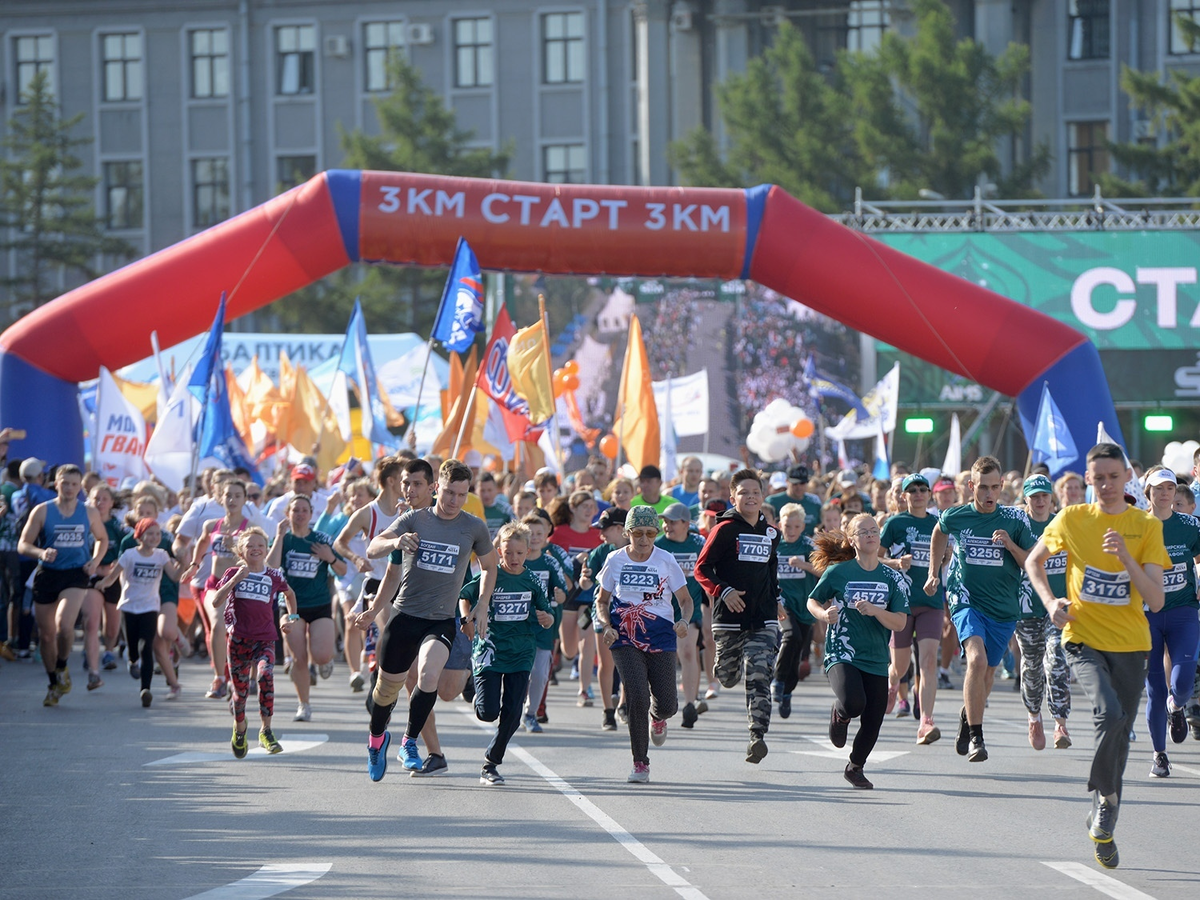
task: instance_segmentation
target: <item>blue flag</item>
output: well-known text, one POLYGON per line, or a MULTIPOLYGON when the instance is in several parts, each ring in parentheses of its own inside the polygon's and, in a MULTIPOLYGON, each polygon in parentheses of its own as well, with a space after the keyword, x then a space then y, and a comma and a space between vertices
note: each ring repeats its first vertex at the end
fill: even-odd
POLYGON ((440 342, 448 350, 461 353, 466 352, 474 341, 475 336, 484 330, 483 311, 483 283, 481 271, 474 254, 464 238, 460 237, 457 246, 453 263, 442 296, 433 332, 433 338, 440 342))
POLYGON ((881 426, 878 432, 875 444, 875 457, 872 476, 877 480, 886 481, 890 480, 890 462, 885 434, 881 426))
POLYGON ((188 384, 189 390, 202 405, 206 403, 214 373, 220 373, 223 381, 224 376, 221 358, 222 338, 225 318, 226 296, 222 291, 216 316, 200 357, 195 366, 188 384))
POLYGON ((245 467, 249 471, 256 484, 262 486, 264 482, 243 441, 233 422, 229 400, 224 368, 218 367, 214 376, 199 423, 199 460, 210 458, 217 460, 225 468, 245 467))
POLYGON ((354 309, 349 321, 337 368, 357 384, 363 412, 363 434, 370 442, 394 447, 398 446, 398 438, 387 429, 386 410, 378 389, 378 382, 367 339, 367 331, 360 301, 356 298, 354 309))
POLYGON ((1031 446, 1034 462, 1044 462, 1049 468, 1052 476, 1056 476, 1069 464, 1078 458, 1078 451, 1061 412, 1050 394, 1048 383, 1044 383, 1036 419, 1036 427, 1031 446))
POLYGON ((832 397, 843 401, 856 411, 861 419, 865 420, 870 418, 870 414, 863 405, 861 399, 849 388, 818 373, 815 367, 813 357, 810 353, 805 365, 804 377, 807 382, 810 395, 816 400, 832 397))

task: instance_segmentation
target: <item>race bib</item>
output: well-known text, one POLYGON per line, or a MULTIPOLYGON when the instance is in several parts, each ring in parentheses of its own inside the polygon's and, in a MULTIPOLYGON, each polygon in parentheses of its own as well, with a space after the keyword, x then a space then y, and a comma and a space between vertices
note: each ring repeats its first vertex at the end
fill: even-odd
POLYGON ((1080 592, 1080 601, 1115 606, 1129 605, 1130 600, 1130 578, 1127 571, 1111 572, 1096 569, 1086 565, 1080 592))
POLYGON ((81 524, 55 524, 54 529, 54 534, 52 546, 61 550, 81 548, 85 546, 85 526, 81 524))
POLYGON ((752 534, 738 534, 737 541, 738 560, 764 564, 768 562, 771 551, 771 539, 764 535, 752 534))
POLYGON ((549 596, 550 592, 550 572, 547 570, 532 570, 532 574, 538 578, 544 592, 549 596))
POLYGON ((272 582, 270 578, 250 573, 236 586, 236 595, 238 599, 267 603, 271 602, 271 594, 272 582))
POLYGON ((659 584, 659 573, 654 567, 643 565, 625 565, 619 573, 618 582, 619 587, 634 591, 646 592, 656 590, 659 584))
POLYGON ((219 558, 233 555, 231 551, 227 548, 225 539, 222 534, 217 533, 213 535, 210 547, 212 554, 219 558))
POLYGON ((417 567, 424 570, 446 574, 453 574, 456 570, 461 548, 456 544, 450 544, 431 541, 421 540, 418 547, 416 563, 417 567))
POLYGON ((1044 570, 1047 575, 1065 575, 1067 568, 1067 553, 1064 551, 1047 558, 1044 564, 1044 570))
POLYGON ((294 551, 288 551, 286 557, 286 573, 289 578, 312 579, 316 577, 320 566, 320 560, 311 554, 294 551))
MULTIPOLYGON (((780 556, 777 571, 777 578, 780 580, 802 580, 809 574, 802 569, 789 565, 784 557, 780 556)), ((806 558, 804 554, 792 554, 802 559, 806 558)))
POLYGON ((1171 568, 1165 570, 1163 574, 1163 584, 1165 592, 1175 592, 1184 589, 1187 585, 1187 579, 1186 575, 1189 562, 1182 562, 1174 564, 1171 568))
POLYGON ((693 575, 698 556, 696 553, 675 553, 673 555, 686 577, 693 577, 693 575))
POLYGON ((131 577, 133 581, 143 583, 148 583, 158 578, 162 568, 161 566, 155 563, 135 563, 132 569, 131 577))
POLYGON ((1003 556, 1005 549, 1001 544, 995 543, 990 538, 962 536, 960 541, 965 557, 966 565, 998 567, 1003 566, 1003 556))
POLYGON ((495 622, 520 622, 528 619, 532 596, 530 592, 497 592, 493 593, 491 600, 492 617, 495 622))
POLYGON ((922 535, 910 541, 911 553, 911 565, 928 569, 930 562, 930 540, 928 536, 922 535))
POLYGON ((889 592, 887 585, 875 582, 861 582, 853 581, 847 583, 843 593, 845 604, 852 606, 862 599, 877 607, 886 608, 889 592))

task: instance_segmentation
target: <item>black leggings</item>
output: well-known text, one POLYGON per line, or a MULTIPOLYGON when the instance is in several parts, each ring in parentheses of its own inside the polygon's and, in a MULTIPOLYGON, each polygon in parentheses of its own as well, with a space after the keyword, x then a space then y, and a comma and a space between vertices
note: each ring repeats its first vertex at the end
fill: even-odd
POLYGON ((835 709, 842 718, 860 718, 860 726, 853 743, 849 761, 860 767, 864 765, 877 740, 885 714, 888 690, 888 679, 886 675, 867 674, 850 663, 837 663, 828 670, 827 678, 835 694, 835 709))
POLYGON ((528 691, 530 676, 529 671, 508 673, 486 671, 474 673, 475 692, 474 705, 477 718, 488 723, 499 720, 497 732, 485 752, 485 762, 495 765, 502 765, 507 745, 521 724, 523 707, 528 691))
POLYGON ((141 688, 149 690, 154 674, 154 656, 153 645, 157 632, 159 614, 156 610, 143 613, 123 612, 129 660, 139 660, 141 688), (139 652, 138 647, 139 641, 143 642, 139 652))
POLYGON ((791 694, 799 681, 799 664, 809 657, 813 624, 802 622, 793 612, 788 611, 786 620, 781 623, 781 643, 775 666, 774 680, 783 682, 785 694, 791 694))
POLYGON ((647 652, 631 646, 613 648, 612 655, 625 687, 631 748, 634 761, 648 764, 649 726, 648 716, 661 720, 670 719, 678 710, 676 679, 676 653, 672 651, 647 652))

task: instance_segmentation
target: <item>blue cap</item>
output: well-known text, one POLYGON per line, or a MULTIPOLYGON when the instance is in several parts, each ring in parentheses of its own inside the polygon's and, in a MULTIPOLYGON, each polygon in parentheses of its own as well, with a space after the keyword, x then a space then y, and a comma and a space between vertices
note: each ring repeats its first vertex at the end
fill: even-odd
POLYGON ((915 486, 923 486, 928 489, 930 486, 928 481, 921 473, 913 473, 904 478, 901 485, 901 492, 905 493, 915 486))

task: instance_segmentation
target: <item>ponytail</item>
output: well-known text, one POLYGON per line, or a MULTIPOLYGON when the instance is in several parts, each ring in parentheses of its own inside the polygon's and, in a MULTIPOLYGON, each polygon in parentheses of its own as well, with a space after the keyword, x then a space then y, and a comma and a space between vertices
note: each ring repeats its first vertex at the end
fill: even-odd
POLYGON ((815 549, 809 556, 809 562, 821 575, 831 565, 855 558, 855 551, 847 534, 839 530, 818 532, 812 539, 815 549))

